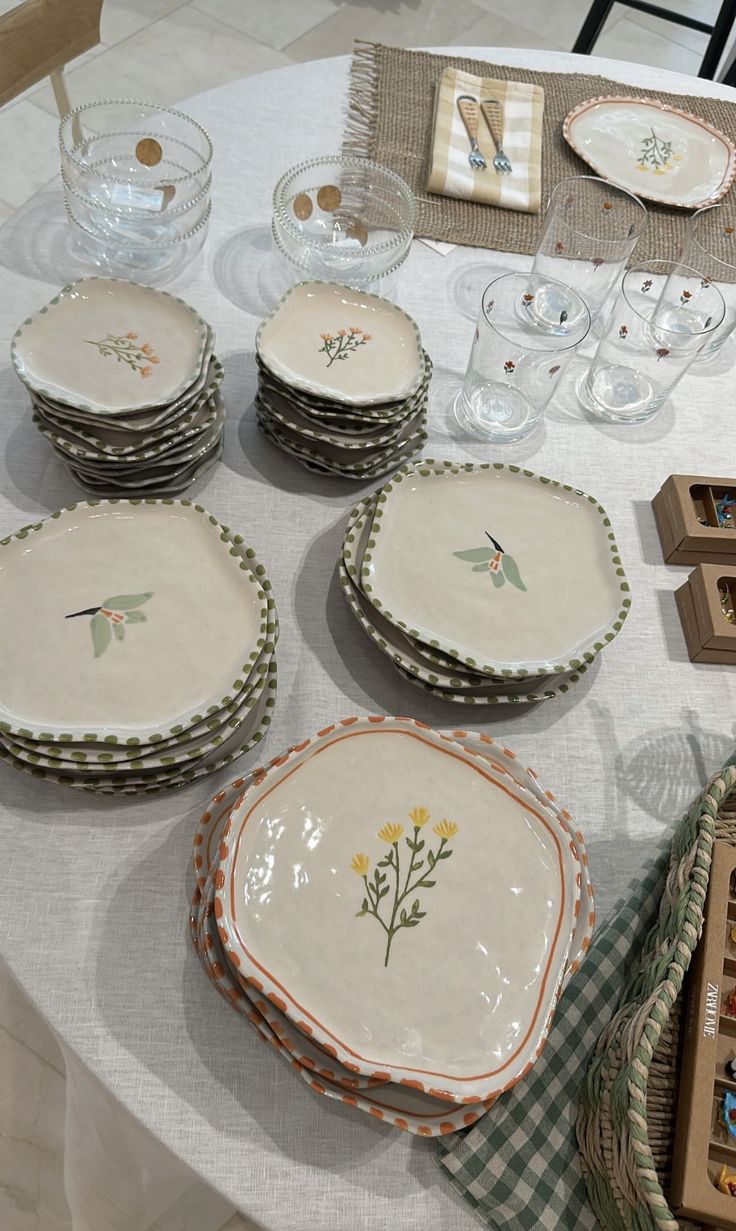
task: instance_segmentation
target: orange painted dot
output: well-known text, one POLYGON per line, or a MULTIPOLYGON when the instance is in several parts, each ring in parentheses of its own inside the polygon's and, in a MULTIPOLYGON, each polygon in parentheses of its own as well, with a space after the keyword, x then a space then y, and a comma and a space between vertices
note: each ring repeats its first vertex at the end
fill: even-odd
POLYGON ((344 1067, 353 1072, 357 1073, 361 1072, 360 1071, 359 1067, 353 1063, 348 1061, 344 1061, 344 1067))
POLYGON ((383 1111, 373 1106, 369 1106, 369 1113, 378 1119, 382 1120, 384 1117, 383 1111))
POLYGON ((422 1091, 424 1090, 423 1084, 417 1080, 409 1079, 401 1078, 401 1084, 406 1086, 412 1088, 422 1091))
POLYGON ((195 869, 199 870, 203 865, 203 861, 201 855, 196 855, 193 860, 195 869))
POLYGON ((330 1080, 334 1081, 336 1076, 334 1072, 328 1069, 319 1068, 318 1071, 320 1075, 330 1080))
POLYGON ((203 835, 199 832, 195 834, 193 846, 197 847, 201 845, 203 841, 203 835))
POLYGON ((417 1130, 420 1135, 425 1136, 432 1136, 432 1130, 429 1126, 423 1125, 419 1125, 417 1130))
POLYGON ((321 1049, 331 1056, 336 1059, 337 1057, 337 1052, 333 1045, 327 1044, 323 1044, 321 1049))
POLYGON ((479 1113, 468 1112, 464 1115, 463 1120, 464 1125, 468 1126, 474 1123, 479 1117, 479 1113))
MULTIPOLYGON (((212 971, 216 978, 220 979, 224 976, 225 972, 224 968, 220 962, 214 961, 212 964, 212 971)), ((208 940, 210 939, 208 936, 208 940)))
POLYGON ((214 802, 220 803, 226 796, 226 792, 224 790, 217 793, 214 797, 214 802))
POLYGON ((202 815, 200 823, 204 825, 208 824, 212 818, 212 814, 208 811, 202 815))
POLYGON ((279 997, 272 993, 268 992, 267 996, 274 1006, 284 1012, 286 1011, 286 1003, 279 997))
POLYGON ((258 991, 262 991, 263 989, 262 983, 256 978, 251 975, 247 977, 247 983, 251 986, 257 989, 258 991))
POLYGON ((231 964, 238 968, 239 968, 241 964, 241 960, 239 956, 230 948, 228 948, 227 953, 231 964))
POLYGON ((506 747, 503 747, 502 750, 503 754, 512 759, 516 759, 516 755, 513 751, 506 747))
POLYGON ((375 1071, 372 1075, 373 1079, 379 1082, 388 1082, 390 1079, 390 1074, 382 1071, 375 1071))
POLYGON ((296 1024, 298 1029, 304 1034, 310 1036, 314 1033, 311 1026, 305 1022, 300 1020, 296 1024))
POLYGON ((223 926, 219 926, 218 931, 220 938, 223 943, 228 943, 228 934, 226 930, 223 926))
POLYGON ((311 1070, 316 1070, 317 1066, 315 1061, 311 1058, 304 1056, 300 1056, 300 1060, 304 1066, 311 1070))
POLYGON ((311 1087, 317 1092, 323 1095, 325 1094, 325 1087, 321 1085, 318 1081, 312 1080, 310 1083, 311 1087))
POLYGON ((445 1134, 450 1133, 455 1131, 455 1127, 452 1123, 448 1122, 441 1122, 439 1127, 441 1133, 445 1134))
POLYGON ((394 1119, 394 1125, 404 1131, 408 1131, 408 1124, 406 1120, 400 1117, 394 1119))
POLYGON ((216 897, 215 902, 215 914, 216 918, 221 919, 224 913, 222 903, 220 899, 216 897))
POLYGON ((342 1095, 341 1098, 343 1102, 354 1107, 357 1106, 357 1100, 351 1095, 342 1095))
POLYGON ((214 883, 216 889, 223 889, 225 882, 225 878, 224 873, 221 868, 218 868, 215 874, 214 883))

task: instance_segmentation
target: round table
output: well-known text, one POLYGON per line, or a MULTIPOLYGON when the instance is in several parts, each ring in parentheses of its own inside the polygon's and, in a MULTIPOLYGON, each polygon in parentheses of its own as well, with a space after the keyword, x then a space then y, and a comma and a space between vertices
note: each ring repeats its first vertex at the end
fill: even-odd
MULTIPOLYGON (((208 797, 235 774, 233 767, 180 792, 117 804, 30 779, 3 766, 0 770, 0 834, 7 867, 0 916, 0 953, 62 1043, 69 1068, 68 1177, 76 1231, 140 1231, 179 1202, 179 1228, 197 1207, 197 1231, 216 1226, 234 1206, 267 1231, 381 1231, 389 1225, 408 1231, 472 1231, 477 1221, 434 1167, 432 1146, 311 1093, 216 994, 204 977, 187 939, 192 828, 208 797), (198 1178, 223 1199, 208 1215, 182 1192, 198 1178)), ((664 566, 649 502, 670 472, 713 473, 729 470, 734 351, 731 339, 714 363, 687 376, 656 420, 638 427, 597 426, 583 418, 573 392, 574 367, 540 434, 496 454, 596 494, 611 515, 631 585, 634 608, 621 635, 568 695, 531 709, 484 711, 482 728, 505 739, 558 794, 586 832, 600 919, 662 840, 699 784, 731 753, 736 677, 723 667, 689 663, 672 593, 688 571, 664 566)), ((181 105, 211 132, 216 150, 213 223, 204 252, 174 287, 216 327, 228 412, 224 458, 196 494, 206 508, 253 543, 270 574, 281 620, 278 703, 262 758, 348 713, 408 713, 437 727, 457 724, 461 711, 408 686, 362 633, 342 597, 334 570, 348 510, 369 487, 310 475, 259 435, 251 404, 256 385, 253 333, 271 303, 264 281, 272 188, 280 172, 298 160, 340 148, 349 65, 346 58, 288 67, 214 90, 181 105)), ((16 214, 0 232, 2 369, 0 535, 80 497, 71 480, 34 430, 24 390, 8 362, 8 344, 15 327, 66 281, 64 219, 56 182, 16 214)), ((460 247, 445 257, 416 241, 399 281, 398 300, 417 319, 436 368, 430 399, 430 456, 488 460, 491 448, 451 437, 446 392, 464 371, 473 327, 454 302, 449 285, 464 267, 528 268, 528 259, 460 247)), ((642 66, 555 53, 450 48, 451 52, 547 70, 599 72, 634 84, 733 96, 725 87, 642 66)))

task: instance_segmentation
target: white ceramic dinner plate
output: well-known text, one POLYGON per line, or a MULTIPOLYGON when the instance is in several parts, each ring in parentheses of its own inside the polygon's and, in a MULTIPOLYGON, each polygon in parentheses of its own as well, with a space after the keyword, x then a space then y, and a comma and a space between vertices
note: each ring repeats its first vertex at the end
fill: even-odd
POLYGON ((18 329, 11 343, 11 359, 20 378, 32 391, 92 414, 112 415, 170 404, 193 385, 202 370, 206 347, 212 336, 208 325, 189 305, 167 293, 129 281, 107 278, 89 278, 70 284, 18 329))
POLYGON ((338 572, 345 597, 358 622, 377 647, 390 659, 401 676, 442 699, 461 704, 534 704, 567 692, 587 670, 584 663, 575 671, 546 676, 533 675, 525 679, 501 680, 475 673, 449 658, 445 662, 439 653, 414 640, 384 617, 371 603, 359 586, 363 556, 369 541, 376 501, 375 495, 363 499, 351 514, 343 543, 342 557, 338 562, 338 572))
POLYGON ((651 99, 618 96, 593 98, 577 105, 566 117, 562 134, 575 151, 601 176, 647 199, 672 206, 695 209, 717 201, 728 191, 736 171, 736 148, 729 138, 700 117, 651 99))
POLYGON ((279 758, 232 816, 232 832, 223 846, 218 908, 230 926, 227 951, 246 978, 323 1047, 333 1048, 339 1061, 369 1075, 379 1072, 451 1102, 479 1102, 508 1088, 529 1068, 543 1044, 565 970, 580 892, 578 860, 566 829, 487 771, 483 758, 410 719, 347 719, 279 758))
POLYGON ((145 742, 194 725, 214 702, 222 705, 238 694, 266 639, 268 622, 267 579, 257 576, 230 533, 200 506, 184 500, 114 500, 75 504, 0 542, 0 731, 33 739, 85 736, 94 741, 139 738, 145 742))
MULTIPOLYGON (((479 1103, 452 1106, 421 1091, 386 1081, 386 1075, 365 1076, 343 1066, 335 1057, 321 1048, 308 1033, 303 1035, 269 999, 251 987, 229 963, 222 946, 229 938, 225 921, 214 912, 214 888, 219 866, 220 841, 229 839, 232 828, 232 814, 262 777, 265 770, 256 768, 216 794, 198 823, 193 842, 193 862, 198 885, 190 914, 190 930, 193 943, 205 971, 223 997, 250 1022, 260 1037, 283 1055, 302 1079, 316 1092, 405 1130, 423 1136, 439 1136, 472 1125, 496 1099, 494 1095, 479 1103)), ((569 815, 556 801, 554 796, 540 785, 535 771, 522 767, 512 751, 495 744, 490 737, 471 732, 455 731, 446 733, 483 755, 497 773, 505 775, 524 791, 532 791, 541 807, 556 813, 570 835, 581 864, 583 897, 562 987, 576 971, 589 945, 594 921, 593 895, 588 875, 584 839, 569 815)))
POLYGON ((482 674, 513 677, 575 671, 614 638, 627 615, 631 599, 610 521, 595 498, 564 484, 500 463, 479 465, 423 460, 404 467, 379 490, 369 543, 362 557, 360 587, 384 617, 414 638, 436 647, 482 674))
POLYGON ((260 324, 256 337, 256 352, 263 363, 287 385, 347 406, 369 405, 407 398, 419 387, 426 368, 418 327, 406 313, 388 300, 333 283, 303 282, 291 288, 268 317, 260 324))

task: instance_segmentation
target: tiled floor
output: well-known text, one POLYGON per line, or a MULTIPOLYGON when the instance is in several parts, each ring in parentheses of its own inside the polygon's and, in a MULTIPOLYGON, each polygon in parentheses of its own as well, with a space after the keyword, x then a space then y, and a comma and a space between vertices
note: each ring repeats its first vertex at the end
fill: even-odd
MULTIPOLYGON (((349 52, 355 37, 406 45, 524 46, 570 50, 590 0, 460 0, 253 0, 104 0, 101 45, 74 64, 67 74, 73 102, 112 95, 150 98, 170 105, 228 80, 287 63, 349 52)), ((68 1231, 70 1224, 62 1187, 64 1081, 62 1060, 54 1041, 11 980, 0 971, 0 1228, 4 1231, 68 1231)), ((42 83, 0 112, 0 223, 56 173, 56 112, 49 86, 42 83)), ((615 9, 595 50, 603 55, 696 73, 705 45, 704 36, 620 6, 615 9)), ((719 0, 669 0, 703 19, 713 19, 719 0)), ((13 7, 15 0, 0 0, 0 14, 13 7)), ((247 1227, 237 1217, 228 1226, 228 1231, 247 1227)))

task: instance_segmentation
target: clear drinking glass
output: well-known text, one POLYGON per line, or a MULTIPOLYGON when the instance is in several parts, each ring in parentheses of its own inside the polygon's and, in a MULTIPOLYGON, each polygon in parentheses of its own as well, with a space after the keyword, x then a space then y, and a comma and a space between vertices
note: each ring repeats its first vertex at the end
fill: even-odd
POLYGON ((459 425, 483 439, 498 442, 512 442, 526 436, 537 424, 575 350, 586 336, 590 327, 590 315, 584 302, 574 290, 548 278, 538 279, 534 274, 512 273, 503 275, 491 282, 484 292, 464 383, 455 403, 455 415, 459 425), (567 321, 558 322, 555 334, 539 325, 534 314, 535 299, 541 287, 546 294, 564 295, 569 308, 567 321))
POLYGON ((687 265, 696 269, 707 279, 718 282, 726 307, 725 315, 721 326, 714 330, 698 357, 698 361, 713 357, 736 326, 736 244, 736 204, 728 198, 724 203, 705 207, 695 212, 690 218, 679 258, 687 265))
POLYGON ((723 320, 726 306, 719 290, 696 270, 675 261, 647 261, 632 267, 623 277, 620 293, 607 321, 592 364, 579 383, 578 392, 583 405, 599 417, 614 422, 641 422, 654 416, 723 320))
POLYGON ((575 176, 563 179, 551 193, 532 270, 540 279, 549 280, 549 286, 539 285, 534 312, 540 325, 557 333, 563 312, 570 321, 574 303, 568 291, 559 292, 551 281, 575 290, 587 306, 594 320, 601 316, 605 302, 620 279, 623 269, 647 223, 647 210, 635 195, 604 180, 593 176, 575 176))

